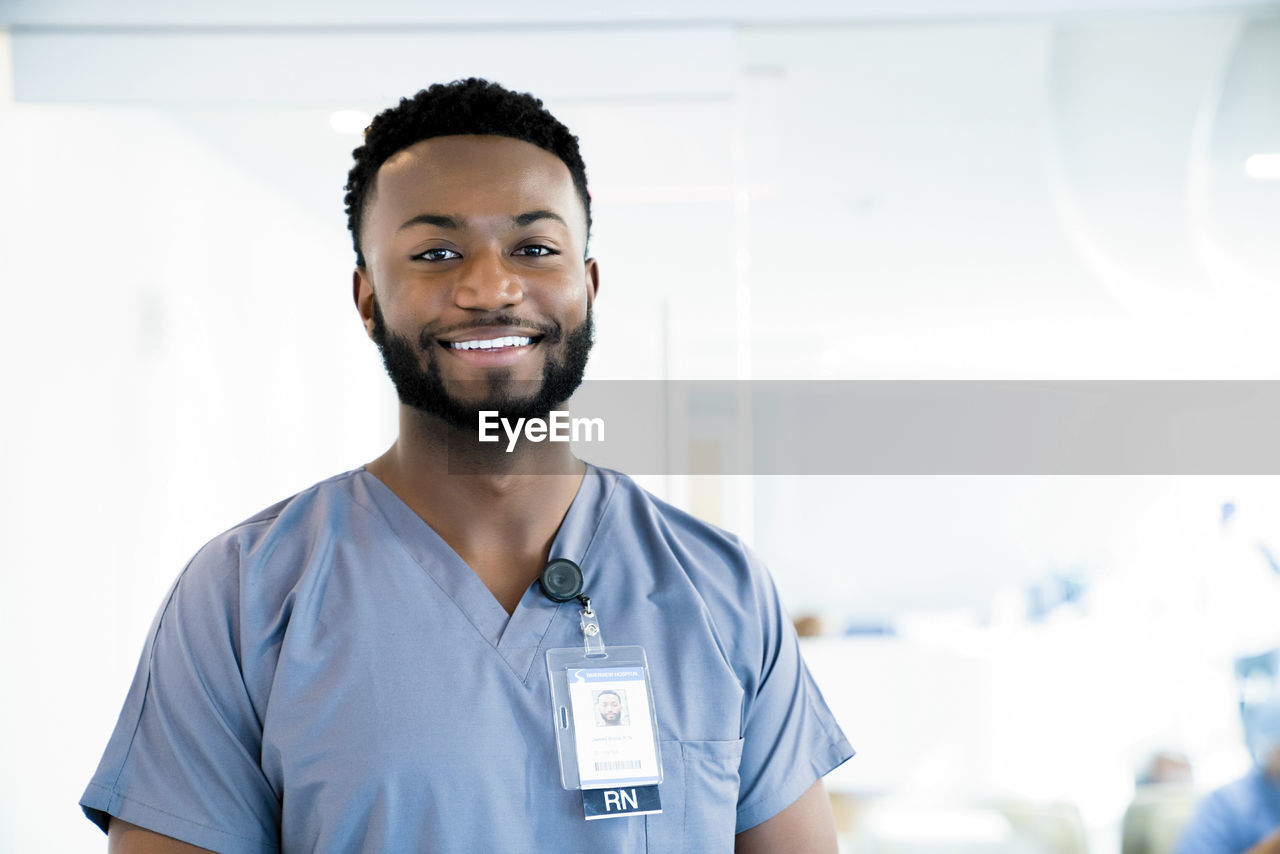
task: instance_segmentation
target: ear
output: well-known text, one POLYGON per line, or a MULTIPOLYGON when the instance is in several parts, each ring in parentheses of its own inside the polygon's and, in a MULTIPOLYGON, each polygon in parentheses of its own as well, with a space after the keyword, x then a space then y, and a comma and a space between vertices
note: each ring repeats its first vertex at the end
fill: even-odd
POLYGON ((585 262, 585 270, 588 293, 588 307, 593 307, 599 286, 599 272, 597 260, 593 258, 588 258, 585 262))
POLYGON ((373 318, 374 290, 367 270, 362 267, 356 267, 353 273, 353 299, 360 316, 367 335, 372 339, 373 335, 373 318))

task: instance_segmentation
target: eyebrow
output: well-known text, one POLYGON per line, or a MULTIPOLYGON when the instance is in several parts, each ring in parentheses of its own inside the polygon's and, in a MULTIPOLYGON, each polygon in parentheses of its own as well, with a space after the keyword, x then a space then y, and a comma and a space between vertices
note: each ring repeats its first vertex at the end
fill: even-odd
POLYGON ((549 210, 541 209, 520 214, 513 218, 513 224, 518 227, 522 227, 544 219, 548 219, 556 221, 567 227, 567 224, 561 216, 549 210))
POLYGON ((415 216, 405 222, 399 227, 398 232, 416 225, 429 225, 447 229, 460 230, 462 226, 459 220, 453 217, 439 214, 423 213, 415 216))
MULTIPOLYGON (((465 220, 447 215, 427 213, 421 213, 404 222, 397 231, 401 231, 416 225, 428 225, 451 230, 465 230, 465 220)), ((556 221, 567 227, 568 225, 562 217, 550 210, 540 209, 519 214, 511 218, 512 224, 516 227, 523 227, 545 219, 556 221)))

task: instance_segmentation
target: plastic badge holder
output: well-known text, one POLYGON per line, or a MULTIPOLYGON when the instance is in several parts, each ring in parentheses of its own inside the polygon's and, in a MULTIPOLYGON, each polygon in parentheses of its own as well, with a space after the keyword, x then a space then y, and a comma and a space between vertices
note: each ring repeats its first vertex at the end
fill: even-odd
POLYGON ((582 615, 584 647, 548 650, 546 656, 562 781, 565 789, 604 789, 625 786, 656 786, 663 781, 656 715, 644 648, 639 646, 604 647, 595 617, 588 604, 582 615))

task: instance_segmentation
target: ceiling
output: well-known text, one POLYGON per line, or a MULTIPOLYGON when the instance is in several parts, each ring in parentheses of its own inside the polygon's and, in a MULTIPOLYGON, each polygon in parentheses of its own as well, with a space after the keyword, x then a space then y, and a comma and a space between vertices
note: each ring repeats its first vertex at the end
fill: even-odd
POLYGON ((106 5, 92 0, 11 0, 0 6, 0 25, 17 28, 56 27, 335 27, 512 25, 517 27, 576 24, 699 23, 771 24, 826 23, 907 20, 950 20, 998 17, 1025 17, 1193 10, 1237 10, 1274 5, 1260 0, 794 0, 783 5, 769 0, 657 0, 644 4, 609 4, 579 0, 567 0, 539 8, 534 16, 527 4, 513 0, 492 0, 469 4, 372 0, 356 4, 335 0, 227 0, 175 4, 164 0, 121 0, 106 5))

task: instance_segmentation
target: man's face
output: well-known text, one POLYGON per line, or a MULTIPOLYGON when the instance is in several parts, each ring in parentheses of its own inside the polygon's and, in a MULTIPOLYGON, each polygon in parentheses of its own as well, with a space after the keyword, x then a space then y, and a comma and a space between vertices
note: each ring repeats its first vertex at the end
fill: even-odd
POLYGON ((597 699, 597 710, 603 720, 607 725, 611 725, 619 723, 621 708, 620 698, 616 694, 610 693, 602 693, 597 699))
POLYGON ((492 136, 446 136, 423 141, 393 156, 378 170, 361 236, 366 267, 355 272, 355 296, 369 335, 376 342, 402 402, 465 429, 475 429, 479 409, 497 409, 506 417, 542 416, 569 397, 581 381, 592 340, 591 308, 598 284, 595 260, 584 260, 586 234, 585 215, 566 166, 555 156, 524 141, 492 136))

